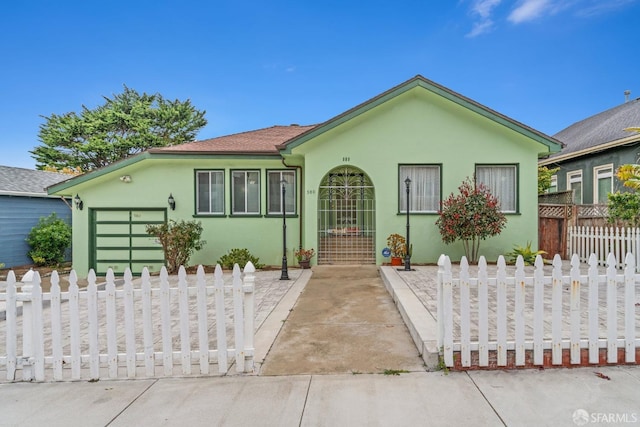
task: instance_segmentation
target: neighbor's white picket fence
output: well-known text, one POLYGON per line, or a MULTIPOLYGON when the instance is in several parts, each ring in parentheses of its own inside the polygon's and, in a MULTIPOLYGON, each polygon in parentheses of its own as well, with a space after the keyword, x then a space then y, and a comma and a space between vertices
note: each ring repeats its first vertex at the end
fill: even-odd
POLYGON ((470 277, 467 259, 462 257, 458 279, 453 277, 451 262, 448 256, 441 256, 438 265, 438 346, 443 349, 445 366, 454 367, 454 352, 460 351, 460 362, 463 367, 471 366, 471 351, 477 351, 478 366, 489 366, 489 351, 496 351, 497 366, 507 366, 507 350, 515 350, 515 365, 524 366, 526 350, 533 351, 533 365, 543 365, 545 350, 551 350, 552 365, 562 365, 562 349, 570 349, 570 364, 581 363, 581 349, 588 349, 588 363, 599 363, 599 349, 606 349, 607 363, 617 363, 619 347, 624 349, 626 363, 636 363, 636 348, 640 346, 638 327, 640 319, 636 305, 640 275, 635 273, 635 259, 630 253, 626 256, 624 274, 618 274, 616 268, 617 262, 613 254, 609 254, 606 274, 599 275, 597 257, 593 253, 589 258, 588 275, 582 275, 579 268, 580 264, 577 254, 572 256, 570 276, 563 275, 561 258, 555 255, 551 277, 544 275, 542 257, 537 256, 533 276, 526 276, 523 258, 518 258, 514 276, 508 277, 504 257, 498 259, 496 276, 489 277, 484 256, 479 260, 477 277, 470 277))
POLYGON ((640 271, 640 228, 595 227, 576 226, 568 227, 568 254, 577 254, 582 262, 586 262, 591 254, 595 254, 598 261, 599 265, 603 266, 607 265, 607 255, 612 252, 618 261, 617 268, 623 268, 623 261, 629 252, 634 255, 637 271, 640 271))
POLYGON ((7 381, 19 381, 15 374, 21 369, 23 381, 98 379, 103 378, 172 376, 175 364, 181 366, 180 375, 192 374, 192 364, 199 367, 199 374, 208 374, 211 363, 217 363, 219 373, 227 373, 230 358, 235 360, 237 372, 253 372, 254 310, 254 265, 248 262, 242 273, 236 263, 232 273, 232 285, 225 285, 222 269, 217 265, 211 281, 200 265, 194 280, 188 277, 184 268, 180 267, 176 287, 164 267, 158 277, 151 277, 147 269, 143 270, 139 287, 135 287, 131 272, 127 268, 122 286, 118 285, 111 269, 107 272, 105 285, 98 287, 93 269, 89 274, 87 289, 79 289, 75 270, 69 275, 69 290, 61 293, 57 271, 52 274, 50 292, 42 293, 38 272, 33 282, 17 290, 18 283, 12 271, 8 276, 6 293, 0 293, 0 299, 6 302, 6 322, 1 331, 5 332, 6 355, 0 356, 0 367, 5 366, 7 381), (210 337, 210 329, 215 330, 215 339, 210 337))

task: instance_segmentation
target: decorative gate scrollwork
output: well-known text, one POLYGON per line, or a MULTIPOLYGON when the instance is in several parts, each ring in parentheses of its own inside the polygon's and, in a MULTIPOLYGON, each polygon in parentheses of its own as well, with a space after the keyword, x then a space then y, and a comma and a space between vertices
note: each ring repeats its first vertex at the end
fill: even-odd
POLYGON ((375 193, 374 188, 368 176, 362 170, 348 166, 343 166, 330 171, 324 178, 319 188, 318 235, 319 248, 318 255, 318 264, 366 264, 375 263, 375 193))

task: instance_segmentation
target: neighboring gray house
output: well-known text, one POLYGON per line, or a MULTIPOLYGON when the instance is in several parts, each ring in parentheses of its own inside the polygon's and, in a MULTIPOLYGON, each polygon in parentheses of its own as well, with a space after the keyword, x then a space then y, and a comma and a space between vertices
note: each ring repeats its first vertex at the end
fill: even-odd
POLYGON ((31 264, 32 260, 27 255, 29 247, 25 240, 31 230, 38 222, 41 217, 46 217, 54 212, 60 217, 71 223, 71 215, 70 202, 57 196, 48 196, 45 188, 70 178, 71 176, 57 173, 4 166, 0 166, 0 263, 5 263, 5 268, 31 264))
POLYGON ((607 193, 625 190, 615 175, 617 168, 622 164, 638 163, 640 155, 640 133, 624 130, 630 127, 640 127, 640 98, 627 102, 578 122, 557 133, 553 136, 565 144, 561 152, 539 161, 539 165, 551 168, 560 167, 553 179, 551 191, 574 190, 574 204, 607 204, 607 193))

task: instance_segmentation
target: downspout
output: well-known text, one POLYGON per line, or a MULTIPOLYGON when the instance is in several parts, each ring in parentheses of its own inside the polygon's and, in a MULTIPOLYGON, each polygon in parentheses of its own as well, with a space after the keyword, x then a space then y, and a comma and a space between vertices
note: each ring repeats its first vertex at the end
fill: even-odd
POLYGON ((285 163, 285 159, 286 158, 282 157, 282 164, 287 168, 294 168, 298 170, 299 179, 300 183, 299 188, 299 197, 298 199, 300 204, 299 217, 299 249, 302 249, 303 224, 303 181, 302 166, 290 166, 285 163))

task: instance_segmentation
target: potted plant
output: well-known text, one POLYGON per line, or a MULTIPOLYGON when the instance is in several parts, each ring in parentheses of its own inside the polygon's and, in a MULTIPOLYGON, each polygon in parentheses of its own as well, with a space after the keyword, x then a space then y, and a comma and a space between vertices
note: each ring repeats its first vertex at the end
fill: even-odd
POLYGON ((395 233, 390 235, 387 239, 387 246, 391 253, 391 265, 396 266, 401 266, 406 252, 406 241, 404 236, 395 233))
POLYGON ((296 250, 294 254, 301 268, 306 269, 310 268, 310 263, 311 259, 315 254, 314 248, 308 249, 299 248, 301 249, 296 250))

